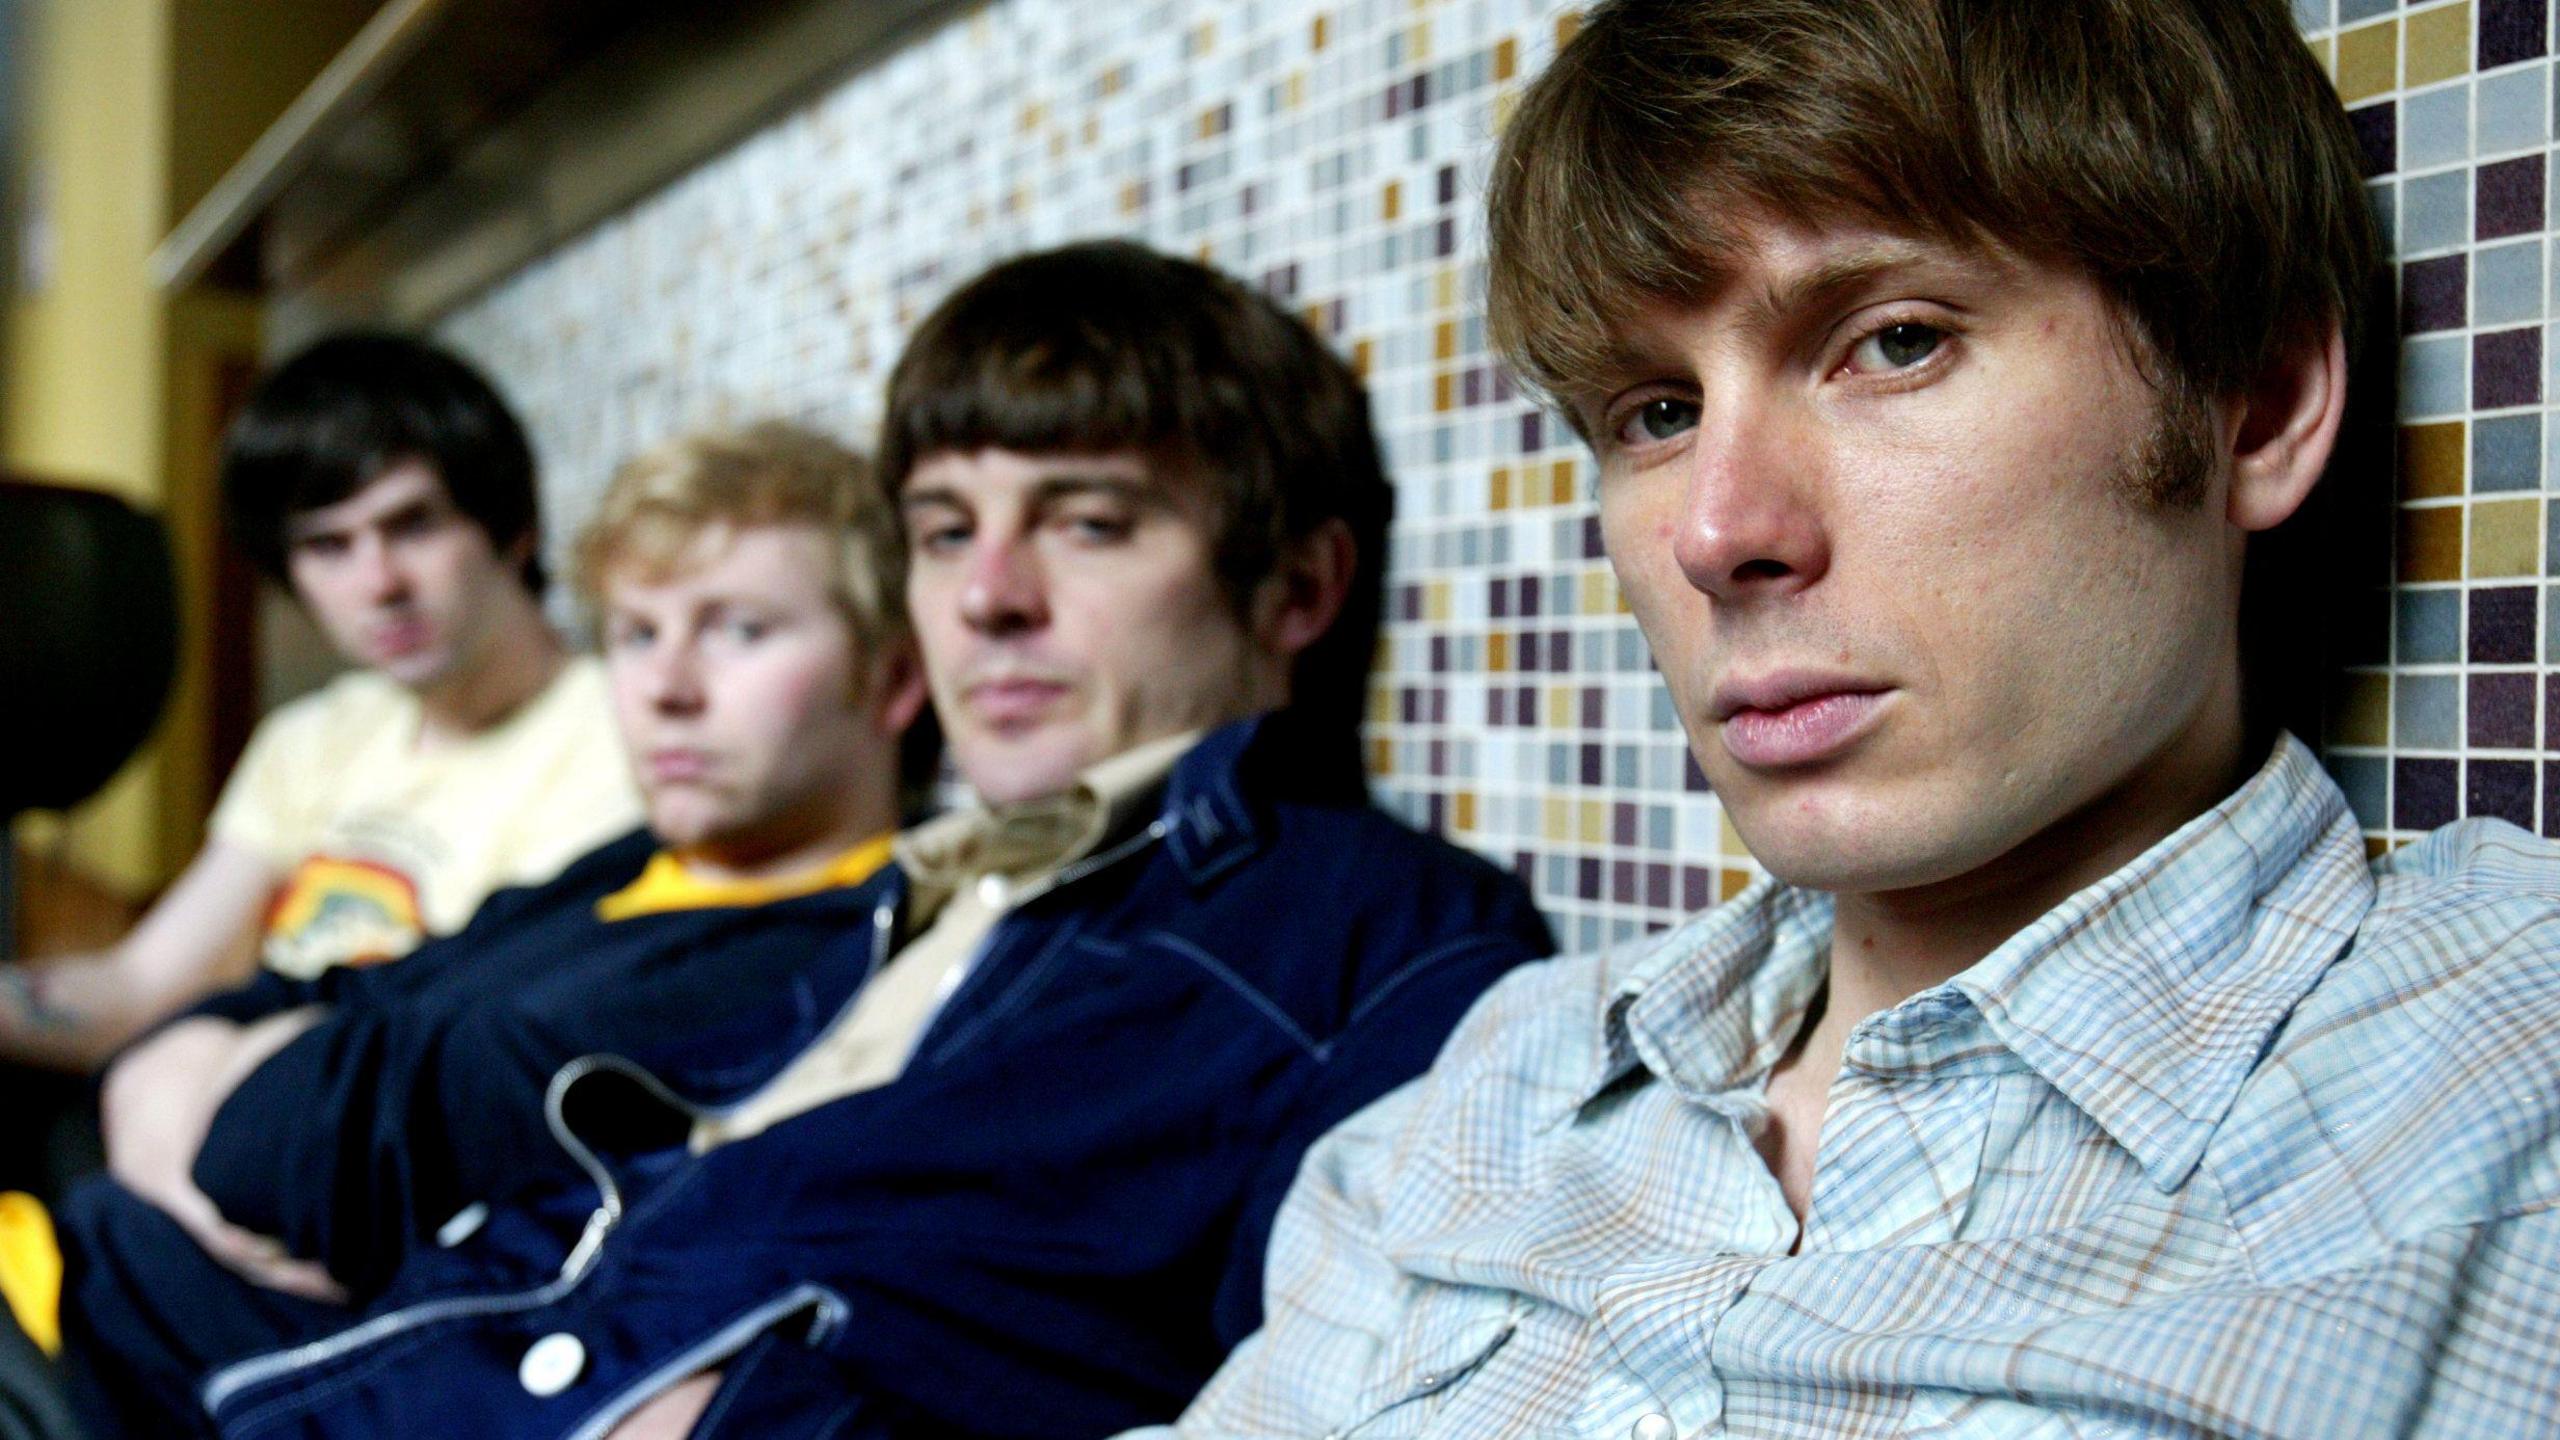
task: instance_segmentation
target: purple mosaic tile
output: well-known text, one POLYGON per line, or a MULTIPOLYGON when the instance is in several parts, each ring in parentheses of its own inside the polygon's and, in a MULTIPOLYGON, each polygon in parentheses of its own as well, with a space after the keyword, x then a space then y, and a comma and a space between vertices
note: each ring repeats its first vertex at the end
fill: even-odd
POLYGON ((1659 908, 1669 908, 1673 902, 1672 866, 1661 862, 1648 862, 1644 868, 1644 904, 1659 908))
POLYGON ((1536 673, 1542 669, 1541 635, 1532 631, 1525 631, 1521 634, 1517 654, 1518 668, 1525 673, 1536 673))
POLYGON ((2476 664, 2523 664, 2531 662, 2535 630, 2536 590, 2528 585, 2471 591, 2469 598, 2469 659, 2476 664))
POLYGON ((1586 743, 1579 746, 1579 771, 1581 784, 1588 786, 1597 786, 1603 783, 1604 767, 1604 754, 1601 746, 1593 743, 1586 743))
POLYGON ((2536 155, 2480 166, 2476 173, 2474 213, 2476 237, 2483 240, 2527 233, 2544 228, 2546 207, 2546 173, 2544 157, 2536 155))
POLYGON ((1552 669, 1559 672, 1571 670, 1573 662, 1574 646, 1571 632, 1559 629, 1548 633, 1548 648, 1549 662, 1552 669))
POLYGON ((1436 202, 1443 205, 1454 203, 1458 191, 1458 175, 1455 165, 1444 165, 1438 168, 1436 179, 1436 202))
POLYGON ((2468 320, 2468 255, 2458 254, 2404 264, 2402 271, 2401 327, 2405 334, 2462 328, 2468 320))
POLYGON ((2349 116, 2363 161, 2364 174, 2369 178, 2393 172, 2397 169, 2397 111, 2395 102, 2385 102, 2350 111, 2349 116))
POLYGON ((1521 685, 1515 690, 1516 714, 1516 724, 1525 727, 1535 726, 1538 722, 1536 701, 1537 693, 1535 686, 1521 685))
POLYGON ((2547 760, 2542 763, 2542 833, 2547 837, 2560 839, 2560 763, 2547 760))
POLYGON ((1519 582, 1520 616, 1524 618, 1536 617, 1540 614, 1542 585, 1538 575, 1522 576, 1519 582))
POLYGON ((1580 698, 1581 725, 1588 730, 1597 730, 1603 727, 1605 719, 1605 692, 1598 686, 1588 686, 1583 689, 1580 698))
POLYGON ((1640 819, 1638 806, 1629 802, 1620 802, 1612 807, 1612 833, 1613 843, 1624 846, 1634 846, 1638 841, 1640 819))
POLYGON ((2543 739, 2541 749, 2560 752, 2560 671, 2555 671, 2544 676, 2543 739))
POLYGON ((1596 900, 1600 897, 1602 877, 1602 862, 1595 857, 1581 857, 1577 863, 1577 894, 1585 900, 1596 900))
POLYGON ((2471 675, 2468 686, 2468 742, 2472 747, 2502 749, 2528 749, 2534 747, 2536 687, 2531 673, 2495 673, 2471 675))
POLYGON ((1432 673, 1445 673, 1449 669, 1450 657, 1450 637, 1446 635, 1435 635, 1430 638, 1428 665, 1432 673))
POLYGON ((2535 767, 2532 762, 2508 760, 2473 760, 2468 762, 2464 814, 2504 819, 2528 830, 2533 826, 2535 767))
POLYGON ((2548 50, 2546 0, 2478 0, 2477 15, 2478 39, 2477 68, 2485 70, 2540 56, 2548 50))
POLYGON ((1534 453, 1544 448, 1544 415, 1540 412, 1532 412, 1521 416, 1519 421, 1520 447, 1523 453, 1534 453))
POLYGON ((1638 879, 1636 866, 1632 861, 1618 860, 1610 864, 1610 891, 1613 902, 1623 904, 1636 903, 1638 879))
POLYGON ((2541 332, 2537 326, 2474 336, 2473 341, 2473 406, 2479 409, 2538 404, 2541 397, 2541 332))
POLYGON ((1605 557, 1605 547, 1598 515, 1585 516, 1583 524, 1583 554, 1586 559, 1600 559, 1605 557))
POLYGON ((1680 870, 1680 908, 1692 912, 1702 911, 1714 903, 1714 872, 1710 869, 1698 866, 1682 866, 1680 870))
POLYGON ((2446 759, 2404 759, 2395 760, 2393 772, 2393 825, 2403 830, 2429 830, 2458 819, 2458 761, 2446 759))

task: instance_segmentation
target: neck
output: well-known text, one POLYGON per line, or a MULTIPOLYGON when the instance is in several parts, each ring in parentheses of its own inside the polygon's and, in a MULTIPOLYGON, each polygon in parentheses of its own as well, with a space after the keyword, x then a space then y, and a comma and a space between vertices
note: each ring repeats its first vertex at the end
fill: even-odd
POLYGON ((493 628, 483 651, 466 671, 418 692, 422 712, 421 743, 430 745, 469 738, 495 726, 548 686, 566 659, 565 651, 530 594, 510 586, 506 613, 493 628))
POLYGON ((1830 964, 1830 1000, 1820 1026, 1841 1037, 1860 1020, 1951 979, 2081 889, 2107 877, 2231 793, 2247 775, 2235 683, 2230 692, 2209 697, 2191 723, 2106 791, 1992 862, 1945 882, 1901 891, 1838 895, 1830 964))
POLYGON ((876 774, 817 797, 790 813, 770 818, 763 824, 713 836, 679 847, 677 852, 687 871, 702 879, 721 882, 778 880, 818 869, 857 845, 895 829, 899 812, 892 786, 877 783, 877 776, 895 777, 895 755, 876 774))

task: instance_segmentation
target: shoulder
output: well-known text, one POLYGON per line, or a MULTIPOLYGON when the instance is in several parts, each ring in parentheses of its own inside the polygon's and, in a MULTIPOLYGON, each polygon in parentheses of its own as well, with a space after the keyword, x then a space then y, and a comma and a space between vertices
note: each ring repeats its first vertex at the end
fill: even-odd
POLYGON ((415 698, 396 682, 371 670, 354 670, 339 675, 316 690, 281 705, 258 723, 253 743, 263 747, 337 744, 378 735, 384 728, 413 720, 418 712, 415 698))
POLYGON ((2344 1213, 2369 1214, 2393 1234, 2490 1220, 2560 1203, 2560 847, 2498 821, 2467 821, 2427 836, 2376 866, 2376 900, 2344 952, 2302 1001, 2248 1086, 2233 1118, 2259 1158, 2242 1163, 2242 1173, 2260 1177, 2237 1200, 2282 1205, 2288 1197, 2325 1193, 2344 1213))

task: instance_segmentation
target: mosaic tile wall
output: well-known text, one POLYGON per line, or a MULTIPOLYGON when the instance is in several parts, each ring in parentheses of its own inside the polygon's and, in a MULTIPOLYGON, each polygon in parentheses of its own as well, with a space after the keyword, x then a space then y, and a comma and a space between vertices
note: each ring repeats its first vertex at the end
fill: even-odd
MULTIPOLYGON (((779 412, 864 438, 876 422, 878 388, 908 326, 954 284, 1009 253, 1093 234, 1126 234, 1230 268, 1298 307, 1368 376, 1401 498, 1370 760, 1387 804, 1519 869, 1575 947, 1668 922, 1745 884, 1751 862, 1698 775, 1598 547, 1585 456, 1491 364, 1481 317, 1481 186, 1498 117, 1573 21, 1554 0, 997 0, 835 90, 447 318, 445 336, 489 365, 533 421, 560 543, 619 457, 687 425, 779 412)), ((2545 392, 2560 385, 2560 349, 2546 333, 2550 0, 2469 0, 2404 8, 2367 0, 2299 0, 2299 19, 2351 100, 2407 267, 2406 490, 2394 654, 2353 684, 2336 763, 2377 838, 2483 812, 2560 832, 2560 766, 2541 759, 2560 713, 2560 583, 2560 508, 2546 504, 2545 392)))
POLYGON ((2547 0, 2476 0, 2404 6, 2381 0, 2296 0, 2297 17, 2334 76, 2363 144, 2378 210, 2398 255, 2402 348, 2398 573, 2390 665, 2355 676, 2331 743, 2331 763, 2371 831, 2407 834, 2467 814, 2495 814, 2554 835, 2560 831, 2560 584, 2560 507, 2549 503, 2560 429, 2549 424, 2549 403, 2560 391, 2560 347, 2550 325, 2554 268, 2548 202, 2553 186, 2552 18, 2547 0))

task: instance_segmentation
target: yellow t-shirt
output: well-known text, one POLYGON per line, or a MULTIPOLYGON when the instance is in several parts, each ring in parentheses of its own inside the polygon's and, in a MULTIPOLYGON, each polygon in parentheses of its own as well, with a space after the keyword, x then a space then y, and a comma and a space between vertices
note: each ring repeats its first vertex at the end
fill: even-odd
POLYGON ((395 959, 427 936, 451 933, 497 888, 547 881, 570 860, 640 823, 641 809, 615 729, 602 665, 590 656, 571 659, 545 689, 487 731, 422 752, 416 744, 422 713, 413 693, 377 672, 353 672, 280 709, 260 723, 210 822, 214 837, 264 856, 285 878, 270 903, 262 946, 263 963, 287 975, 307 978, 333 965, 395 959))

